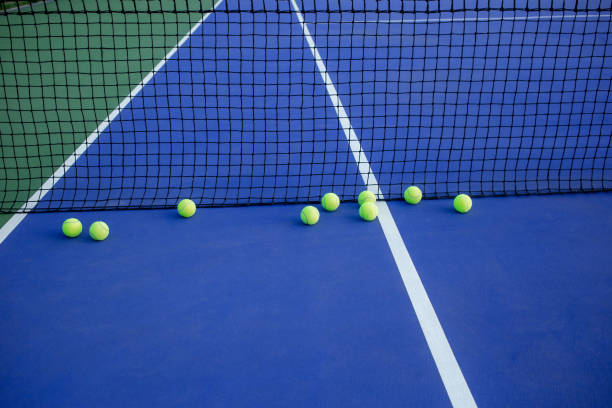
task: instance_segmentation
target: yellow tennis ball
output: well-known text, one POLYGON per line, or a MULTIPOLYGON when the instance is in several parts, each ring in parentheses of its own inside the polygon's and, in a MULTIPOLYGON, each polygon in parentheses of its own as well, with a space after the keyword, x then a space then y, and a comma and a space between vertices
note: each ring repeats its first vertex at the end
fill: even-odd
POLYGON ((307 206, 302 209, 300 216, 302 222, 307 225, 313 225, 317 223, 319 219, 319 212, 316 207, 312 206, 307 206))
POLYGON ((340 204, 340 200, 338 196, 331 192, 330 193, 326 193, 322 198, 321 203, 323 208, 327 211, 333 211, 337 210, 340 204))
POLYGON ((359 214, 361 218, 367 221, 372 221, 377 218, 378 213, 378 209, 375 203, 374 202, 368 201, 361 205, 359 210, 359 214))
POLYGON ((62 225, 62 230, 65 236, 72 238, 76 237, 80 235, 82 231, 82 224, 78 219, 74 218, 69 218, 64 221, 62 225))
POLYGON ((366 190, 361 192, 358 197, 358 202, 360 206, 364 204, 366 202, 375 202, 376 200, 376 196, 371 192, 366 190))
POLYGON ((421 201, 422 197, 422 191, 416 186, 409 186, 404 192, 404 198, 407 203, 412 204, 417 204, 421 201))
POLYGON ((460 195, 456 196, 453 202, 454 207, 457 212, 461 213, 465 213, 469 211, 472 207, 472 201, 470 197, 468 195, 464 194, 458 194, 460 195))
POLYGON ((192 200, 188 199, 184 199, 179 202, 179 203, 177 207, 178 213, 182 216, 186 218, 188 218, 194 215, 196 211, 196 206, 194 202, 192 200))
POLYGON ((97 241, 101 241, 106 239, 109 234, 109 227, 105 222, 101 221, 97 221, 92 223, 89 229, 89 233, 91 238, 97 241))

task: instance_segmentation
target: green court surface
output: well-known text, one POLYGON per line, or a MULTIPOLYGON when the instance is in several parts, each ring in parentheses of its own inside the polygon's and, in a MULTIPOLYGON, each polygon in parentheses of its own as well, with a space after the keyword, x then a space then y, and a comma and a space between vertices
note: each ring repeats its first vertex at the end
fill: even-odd
MULTIPOLYGON (((190 29, 203 15, 185 10, 210 10, 213 0, 153 0, 149 1, 111 0, 94 2, 95 12, 84 9, 67 0, 44 2, 30 2, 33 6, 0 15, 0 98, 7 102, 0 110, 0 201, 14 202, 13 209, 18 209, 44 182, 108 115, 119 103, 190 29)), ((10 214, 0 214, 0 227, 9 219, 10 214)), ((4 9, 10 9, 7 2, 3 2, 4 9)))
POLYGON ((0 1, 0 10, 6 10, 10 12, 18 8, 27 6, 31 4, 35 4, 41 0, 19 0, 17 1, 0 1))

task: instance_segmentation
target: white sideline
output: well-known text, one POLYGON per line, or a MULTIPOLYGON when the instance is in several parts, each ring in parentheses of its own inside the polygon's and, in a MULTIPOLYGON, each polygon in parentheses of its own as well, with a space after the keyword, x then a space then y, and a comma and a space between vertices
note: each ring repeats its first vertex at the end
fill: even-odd
POLYGON ((42 4, 46 4, 54 1, 56 0, 44 0, 34 3, 29 3, 7 9, 1 11, 2 14, 6 14, 21 10, 27 8, 33 8, 42 4))
POLYGON ((610 18, 612 14, 559 14, 555 15, 544 15, 522 16, 481 17, 462 17, 440 18, 403 19, 384 19, 364 20, 350 21, 350 23, 410 23, 414 24, 421 23, 438 23, 461 22, 482 22, 505 21, 518 21, 541 20, 568 20, 589 19, 610 18))
MULTIPOLYGON (((171 59, 177 51, 191 36, 213 12, 209 12, 204 15, 178 43, 165 56, 118 105, 98 126, 87 138, 65 161, 54 173, 20 208, 20 212, 13 215, 0 229, 0 244, 4 241, 26 216, 44 197, 74 164, 83 153, 96 141, 99 136, 121 112, 121 111, 131 103, 132 99, 138 95, 145 85, 149 83, 156 73, 160 71, 167 61, 171 59)), ((223 0, 217 0, 213 7, 214 11, 223 0)))
POLYGON ((381 193, 378 183, 344 108, 322 58, 310 33, 303 16, 295 0, 290 0, 322 78, 326 86, 328 94, 335 109, 362 177, 368 190, 378 195, 382 200, 377 202, 379 213, 378 218, 414 309, 428 345, 434 359, 450 400, 454 407, 477 407, 475 402, 446 337, 429 298, 409 254, 389 209, 381 193))

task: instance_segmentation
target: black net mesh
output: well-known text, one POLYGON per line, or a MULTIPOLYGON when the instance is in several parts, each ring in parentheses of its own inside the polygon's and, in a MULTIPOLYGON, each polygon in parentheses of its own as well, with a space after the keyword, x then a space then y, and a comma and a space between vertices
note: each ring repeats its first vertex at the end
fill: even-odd
POLYGON ((453 1, 223 0, 214 5, 210 0, 189 1, 50 0, 44 2, 0 1, 0 212, 173 207, 180 198, 191 198, 200 206, 314 202, 329 190, 350 201, 368 184, 377 184, 386 199, 399 199, 407 185, 420 185, 426 198, 449 197, 461 192, 476 196, 597 191, 612 189, 611 134, 612 23, 610 1, 453 1))

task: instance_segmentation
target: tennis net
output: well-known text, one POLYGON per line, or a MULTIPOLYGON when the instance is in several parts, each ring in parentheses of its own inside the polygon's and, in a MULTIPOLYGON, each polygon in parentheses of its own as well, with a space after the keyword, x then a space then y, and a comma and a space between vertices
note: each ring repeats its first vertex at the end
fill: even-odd
POLYGON ((400 199, 406 186, 419 185, 427 198, 449 197, 461 192, 479 196, 599 191, 612 189, 612 25, 610 1, 507 0, 401 1, 295 0, 184 0, 180 1, 54 0, 3 5, 0 20, 0 212, 46 211, 174 207, 179 199, 189 197, 201 206, 315 202, 327 191, 334 191, 344 200, 354 200, 367 184, 377 184, 386 199, 400 199))

